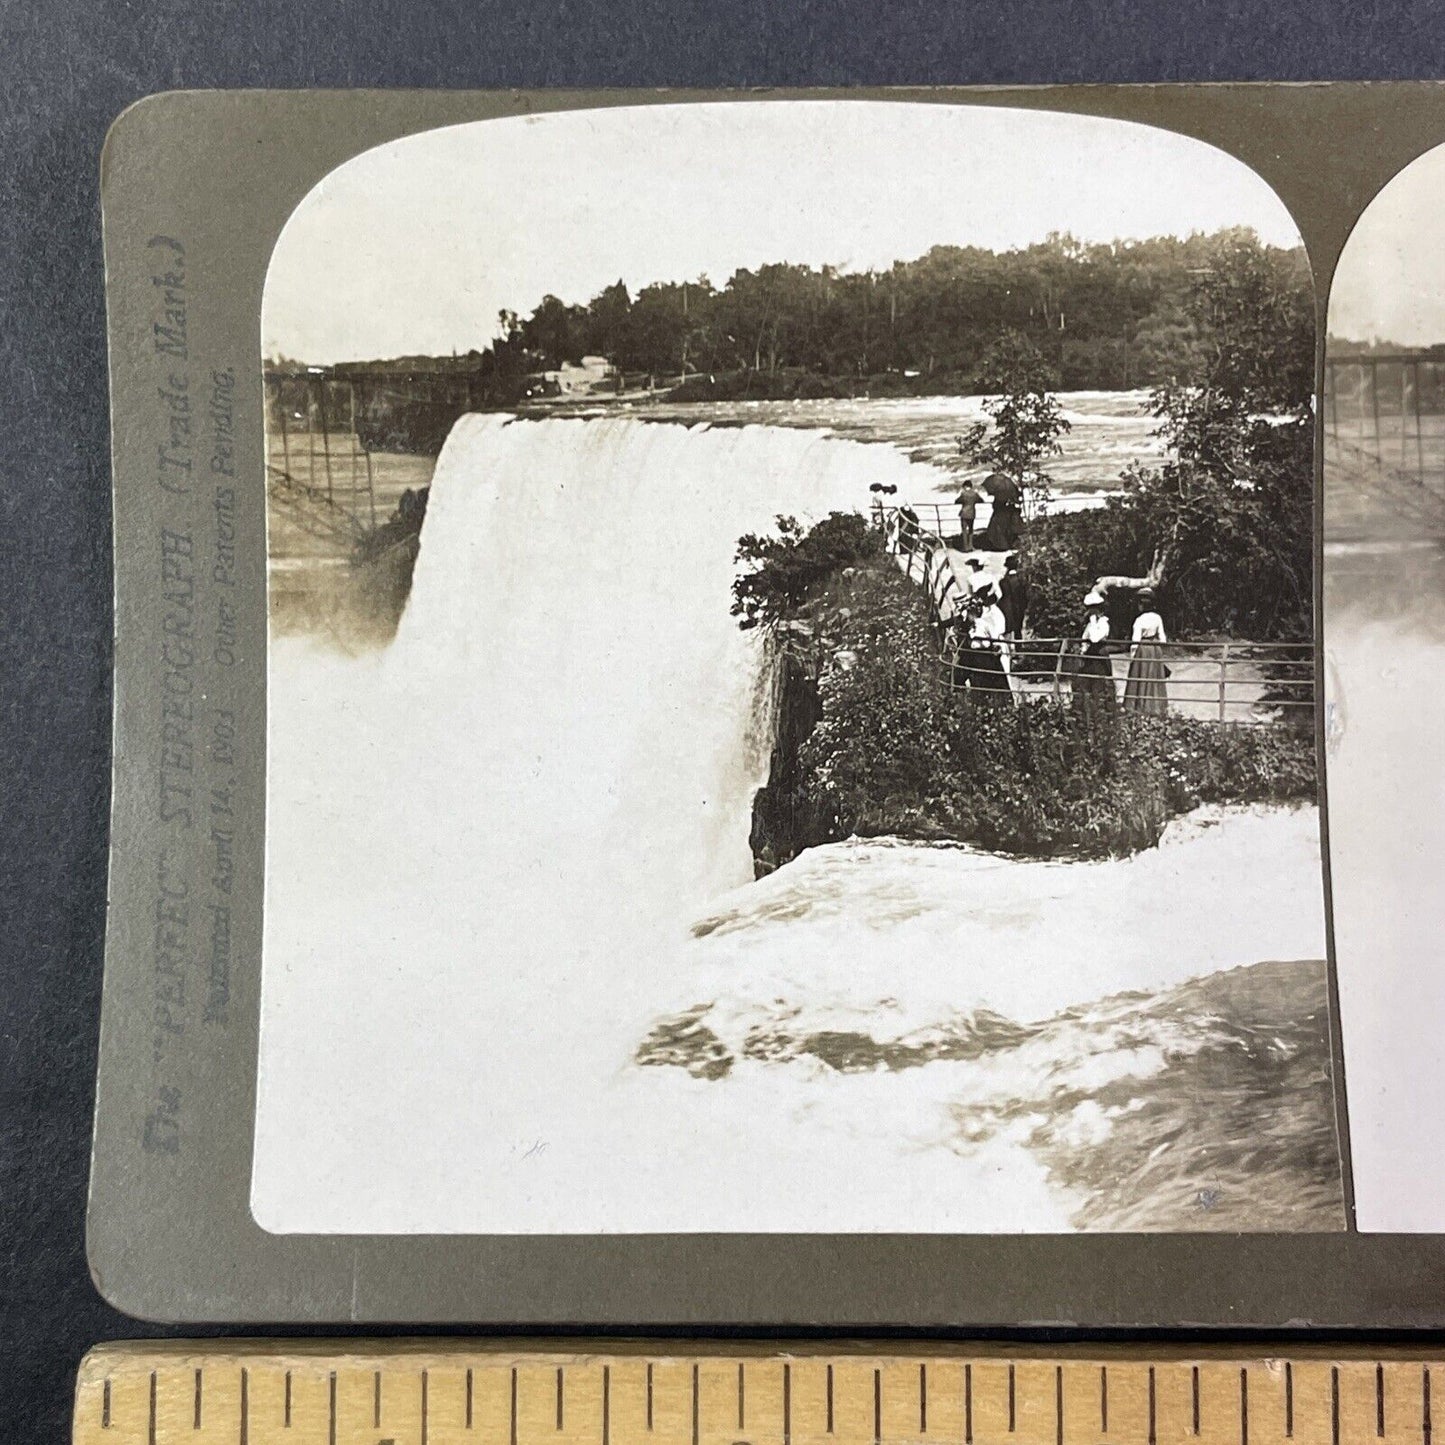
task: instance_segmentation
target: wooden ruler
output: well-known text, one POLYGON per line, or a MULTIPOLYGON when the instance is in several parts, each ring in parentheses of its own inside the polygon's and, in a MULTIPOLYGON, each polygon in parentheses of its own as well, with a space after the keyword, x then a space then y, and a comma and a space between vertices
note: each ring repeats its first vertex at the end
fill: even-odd
POLYGON ((1311 1349, 1274 1357, 1248 1350, 1127 1348, 999 1349, 964 1346, 727 1346, 713 1342, 633 1343, 550 1350, 524 1344, 436 1341, 224 1342, 107 1345, 90 1352, 78 1373, 74 1445, 905 1445, 1379 1445, 1432 1445, 1435 1418, 1445 1406, 1445 1346, 1436 1351, 1311 1349))

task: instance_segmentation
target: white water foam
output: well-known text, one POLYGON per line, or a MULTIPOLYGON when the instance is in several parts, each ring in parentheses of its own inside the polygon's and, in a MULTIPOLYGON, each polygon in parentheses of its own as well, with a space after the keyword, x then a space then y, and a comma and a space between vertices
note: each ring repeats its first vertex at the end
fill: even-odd
MULTIPOLYGON (((286 1233, 1066 1230, 1079 1202, 1051 1180, 1015 1130, 960 1149, 956 1106, 1027 1081, 953 1061, 888 1073, 742 1063, 722 1082, 632 1062, 638 1045, 666 1009, 717 1000, 725 1011, 786 994, 842 1028, 863 1011, 913 1027, 983 1005, 1040 1018, 1062 1003, 1268 957, 1320 957, 1323 931, 1312 813, 1229 817, 1177 831, 1169 846, 1131 861, 1087 865, 1019 864, 958 850, 872 844, 817 850, 754 886, 747 840, 752 795, 766 771, 756 644, 726 611, 736 538, 787 511, 806 517, 866 504, 874 480, 916 490, 921 470, 892 449, 768 427, 713 430, 620 420, 513 422, 492 415, 460 421, 438 464, 410 605, 389 651, 352 660, 287 640, 271 651, 267 900, 253 1210, 264 1227, 286 1233), (737 924, 694 938, 690 925, 731 908, 737 924), (787 922, 788 890, 799 890, 804 915, 787 922)), ((1146 1079, 1162 1061, 1151 1048, 1079 1060, 1078 1068, 1146 1079)))

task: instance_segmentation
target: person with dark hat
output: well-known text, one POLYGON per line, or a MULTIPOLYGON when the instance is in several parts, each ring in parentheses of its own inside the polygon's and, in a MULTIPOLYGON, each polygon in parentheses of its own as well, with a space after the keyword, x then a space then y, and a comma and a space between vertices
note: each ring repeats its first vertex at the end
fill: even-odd
POLYGON ((992 513, 983 538, 983 546, 992 551, 1009 551, 1015 547, 1022 529, 1022 494, 1018 484, 1002 472, 993 472, 983 480, 982 487, 992 498, 992 513))

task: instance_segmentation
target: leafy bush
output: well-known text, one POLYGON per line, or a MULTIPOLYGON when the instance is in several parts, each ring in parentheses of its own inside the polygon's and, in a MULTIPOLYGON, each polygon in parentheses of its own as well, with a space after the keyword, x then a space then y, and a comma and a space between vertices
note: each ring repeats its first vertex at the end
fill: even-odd
POLYGON ((1313 801, 1317 795, 1318 779, 1313 730, 1275 727, 1225 726, 1199 719, 1129 715, 1124 718, 1126 754, 1134 766, 1155 765, 1162 769, 1171 812, 1183 812, 1205 803, 1279 803, 1313 801))
POLYGON ((1078 624, 1080 598, 1097 577, 1158 575, 1160 609, 1176 634, 1228 634, 1263 639, 1296 638, 1311 634, 1313 582, 1313 409, 1314 320, 1309 278, 1297 258, 1275 252, 1244 231, 1216 237, 1210 265, 1201 268, 1182 307, 1189 324, 1208 344, 1192 351, 1192 363, 1174 382, 1156 389, 1149 405, 1167 456, 1157 468, 1132 467, 1120 479, 1123 495, 1100 510, 1033 521, 1025 541, 1036 631, 1073 633, 1078 624))
POLYGON ((1304 729, 1236 726, 1174 716, 1156 717, 1042 697, 1012 705, 980 704, 946 686, 925 598, 884 553, 862 520, 834 515, 807 533, 786 518, 779 539, 744 538, 744 552, 759 565, 739 580, 741 625, 790 623, 805 615, 822 659, 818 680, 818 721, 796 749, 796 768, 787 768, 792 835, 771 838, 772 864, 812 845, 856 835, 968 842, 1000 852, 1042 856, 1099 857, 1132 852, 1157 843, 1169 819, 1205 803, 1290 803, 1314 801, 1317 785, 1313 732, 1304 729))
POLYGON ((745 534, 738 542, 737 561, 750 565, 734 579, 732 614, 740 617, 743 629, 796 620, 811 601, 816 601, 820 592, 841 570, 884 555, 884 539, 861 514, 835 512, 806 531, 794 517, 778 516, 778 537, 745 534))
MULTIPOLYGON (((1038 697, 1015 706, 976 705, 943 687, 924 620, 914 615, 881 621, 861 608, 845 632, 845 647, 825 668, 821 683, 822 719, 802 750, 803 791, 825 827, 815 843, 858 834, 969 842, 995 851, 1040 856, 1095 857, 1124 854, 1157 844, 1169 820, 1204 803, 1298 803, 1315 801, 1317 781, 1313 736, 1291 728, 1231 726, 1170 715, 1160 718, 1038 697)), ((889 587, 869 591, 869 602, 888 601, 889 587)))
MULTIPOLYGON (((1020 542, 1021 561, 1029 583, 1029 624, 1036 637, 1076 637, 1084 620, 1083 600, 1099 577, 1107 574, 1142 575, 1151 560, 1153 541, 1134 512, 1114 500, 1097 509, 1041 516, 1031 521, 1020 542)), ((1127 636, 1137 608, 1134 595, 1127 593, 1111 599, 1111 626, 1115 636, 1127 636)), ((1170 612, 1171 628, 1181 626, 1170 612)))
POLYGON ((893 831, 891 821, 936 794, 948 774, 948 757, 940 742, 947 736, 949 709, 923 594, 888 562, 858 574, 839 619, 839 645, 827 656, 818 683, 823 715, 802 749, 803 788, 814 796, 835 837, 857 831, 893 831))

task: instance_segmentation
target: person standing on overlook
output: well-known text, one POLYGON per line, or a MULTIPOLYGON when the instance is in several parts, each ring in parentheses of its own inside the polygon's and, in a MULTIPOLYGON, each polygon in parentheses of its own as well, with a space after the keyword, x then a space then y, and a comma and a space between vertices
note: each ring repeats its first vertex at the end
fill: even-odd
POLYGON ((1104 596, 1094 589, 1084 599, 1087 616, 1081 637, 1079 662, 1072 684, 1072 697, 1085 707, 1102 705, 1112 709, 1117 703, 1111 658, 1114 647, 1110 639, 1110 627, 1104 596))
POLYGON ((1022 493, 1018 484, 1002 472, 992 472, 985 478, 982 487, 992 498, 993 505, 990 520, 983 537, 983 547, 993 551, 1009 551, 1015 547, 1022 529, 1022 493))
POLYGON ((1157 595, 1152 588, 1141 588, 1138 595, 1141 611, 1133 623, 1132 636, 1133 649, 1124 696, 1123 705, 1126 710, 1159 716, 1167 715, 1168 707, 1166 680, 1169 675, 1164 645, 1168 641, 1162 618, 1155 608, 1157 595))
POLYGON ((998 604, 998 590, 992 583, 983 585, 974 595, 981 609, 972 624, 966 657, 970 693, 980 695, 972 700, 996 703, 1010 700, 1011 694, 1007 665, 1008 651, 1003 611, 998 604))
POLYGON ((972 551, 974 546, 974 532, 977 505, 982 499, 980 494, 970 481, 965 483, 957 498, 960 520, 960 536, 959 549, 965 552, 972 551))

